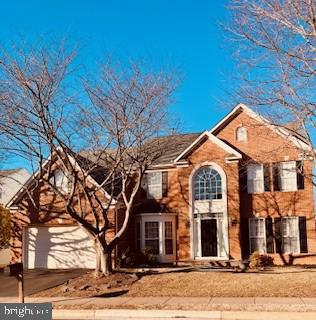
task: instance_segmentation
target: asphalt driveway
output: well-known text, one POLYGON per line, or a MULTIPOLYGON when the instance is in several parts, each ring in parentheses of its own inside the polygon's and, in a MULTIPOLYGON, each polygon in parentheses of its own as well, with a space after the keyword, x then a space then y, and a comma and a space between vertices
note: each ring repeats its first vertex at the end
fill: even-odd
MULTIPOLYGON (((43 270, 35 269, 25 271, 24 277, 24 281, 25 295, 27 296, 38 292, 61 284, 69 279, 77 277, 89 271, 85 269, 59 270, 43 270)), ((18 296, 17 287, 17 282, 16 278, 0 272, 0 297, 11 297, 18 296)))

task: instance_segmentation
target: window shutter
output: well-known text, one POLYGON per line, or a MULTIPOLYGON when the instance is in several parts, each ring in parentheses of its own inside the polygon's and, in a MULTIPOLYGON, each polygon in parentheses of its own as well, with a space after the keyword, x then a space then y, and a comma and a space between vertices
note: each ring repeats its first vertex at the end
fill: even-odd
POLYGON ((273 166, 273 181, 274 191, 278 191, 282 190, 280 188, 280 172, 279 163, 274 163, 273 166))
POLYGON ((265 220, 266 234, 266 247, 267 253, 274 253, 273 233, 273 226, 272 219, 271 217, 267 217, 265 220))
POLYGON ((242 256, 246 257, 249 256, 250 249, 249 230, 249 219, 247 218, 241 217, 240 222, 240 230, 241 244, 242 256))
POLYGON ((275 218, 274 219, 274 224, 275 238, 276 252, 278 253, 282 253, 282 229, 281 218, 279 217, 275 218))
POLYGON ((147 174, 145 173, 142 178, 141 185, 142 192, 142 196, 145 198, 147 198, 147 174))
POLYGON ((165 171, 163 172, 162 173, 162 196, 165 197, 168 195, 168 173, 169 172, 165 171))
POLYGON ((239 171, 239 182, 240 190, 243 191, 247 191, 247 171, 246 167, 242 166, 239 171))
POLYGON ((271 185, 270 174, 270 166, 269 164, 265 164, 263 165, 264 175, 264 191, 269 191, 271 190, 270 183, 271 185))
POLYGON ((297 189, 304 189, 304 176, 303 165, 303 161, 296 161, 296 165, 297 179, 297 189))
POLYGON ((300 246, 300 253, 306 253, 308 252, 307 241, 307 236, 306 221, 306 217, 299 217, 299 228, 300 246))

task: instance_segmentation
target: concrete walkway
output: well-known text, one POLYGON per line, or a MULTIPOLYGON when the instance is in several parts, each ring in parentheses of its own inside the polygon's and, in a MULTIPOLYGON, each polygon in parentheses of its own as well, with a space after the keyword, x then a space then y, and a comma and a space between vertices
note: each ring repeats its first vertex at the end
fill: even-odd
MULTIPOLYGON (((192 310, 203 311, 201 310, 240 311, 278 311, 301 312, 316 312, 316 298, 275 298, 271 297, 267 298, 263 297, 233 298, 183 297, 133 297, 124 296, 120 297, 100 298, 68 298, 64 297, 48 298, 39 297, 35 298, 26 297, 25 302, 35 303, 52 302, 54 309, 96 309, 139 309, 192 310)), ((0 303, 18 302, 17 297, 0 297, 0 303)))

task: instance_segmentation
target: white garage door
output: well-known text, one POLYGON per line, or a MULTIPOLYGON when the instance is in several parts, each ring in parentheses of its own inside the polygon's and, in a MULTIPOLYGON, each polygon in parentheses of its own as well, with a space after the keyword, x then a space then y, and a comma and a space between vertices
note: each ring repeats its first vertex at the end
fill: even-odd
POLYGON ((75 268, 95 268, 95 253, 92 241, 80 227, 75 226, 58 226, 56 227, 30 227, 25 230, 24 253, 24 258, 23 258, 25 267, 30 269, 35 268, 62 269, 75 268))

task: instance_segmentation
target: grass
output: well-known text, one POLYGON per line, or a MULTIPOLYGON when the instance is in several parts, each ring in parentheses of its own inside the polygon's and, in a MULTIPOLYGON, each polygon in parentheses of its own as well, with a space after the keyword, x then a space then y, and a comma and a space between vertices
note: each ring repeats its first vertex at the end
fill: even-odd
POLYGON ((291 268, 280 268, 272 271, 252 272, 243 273, 223 272, 190 272, 168 273, 143 277, 129 288, 128 296, 141 296, 146 297, 153 296, 210 297, 309 297, 316 297, 316 269, 310 270, 291 268))
POLYGON ((116 273, 108 277, 104 277, 100 279, 95 279, 91 273, 86 274, 80 277, 71 280, 65 285, 71 287, 68 292, 63 291, 65 284, 38 293, 33 296, 41 296, 50 297, 63 296, 84 297, 101 296, 106 297, 116 293, 123 296, 144 297, 150 297, 154 296, 159 297, 214 297, 316 297, 316 269, 307 269, 294 267, 282 268, 276 268, 266 271, 240 273, 217 271, 213 271, 167 272, 158 274, 144 275, 139 278, 132 274, 122 273, 116 273), (86 289, 79 289, 84 284, 90 286, 86 289))

